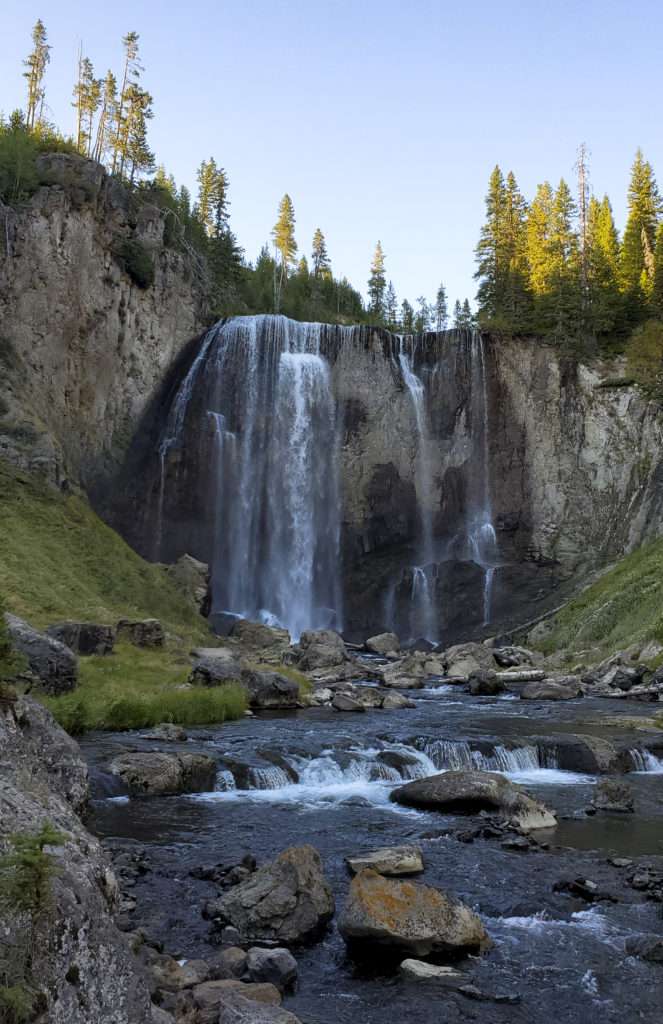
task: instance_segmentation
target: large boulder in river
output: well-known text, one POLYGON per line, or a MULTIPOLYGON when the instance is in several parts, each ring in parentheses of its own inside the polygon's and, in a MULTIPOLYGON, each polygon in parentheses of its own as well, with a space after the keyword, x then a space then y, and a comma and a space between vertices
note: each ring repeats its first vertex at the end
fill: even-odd
POLYGON ((486 645, 470 642, 452 646, 445 651, 443 656, 446 667, 446 675, 451 676, 468 676, 479 669, 494 669, 493 649, 486 645))
POLYGON ((521 693, 521 698, 528 700, 548 700, 553 701, 574 699, 583 695, 583 691, 579 680, 574 677, 564 677, 564 680, 546 680, 529 683, 521 693))
POLYGON ((180 795, 185 793, 211 791, 215 783, 217 772, 216 762, 209 755, 198 753, 137 752, 122 755, 114 759, 109 766, 111 773, 121 778, 132 797, 146 797, 180 795))
POLYGON ((241 683, 246 690, 250 707, 258 709, 284 709, 297 707, 299 699, 299 684, 292 680, 276 672, 253 669, 243 669, 240 676, 241 683))
POLYGON ((116 627, 112 625, 105 625, 73 620, 67 620, 49 626, 45 631, 47 635, 63 643, 72 650, 81 655, 106 655, 112 652, 116 636, 116 627))
POLYGON ((341 636, 333 630, 306 630, 300 637, 299 646, 302 653, 300 663, 301 668, 305 671, 311 671, 320 668, 339 665, 348 660, 349 657, 346 646, 341 636))
POLYGON ((211 573, 209 565, 194 558, 188 554, 184 554, 173 564, 168 566, 166 570, 167 574, 190 601, 201 615, 206 616, 211 612, 211 590, 210 585, 211 573))
POLYGON ((547 767, 555 767, 565 771, 592 774, 623 772, 629 771, 631 766, 627 753, 618 749, 607 739, 587 734, 554 734, 529 736, 523 741, 536 747, 543 753, 547 767))
POLYGON ((18 617, 7 613, 5 619, 11 636, 13 649, 28 659, 29 673, 36 686, 50 696, 56 696, 74 689, 78 682, 78 664, 75 654, 63 643, 37 630, 18 617))
POLYGON ((470 694, 474 695, 491 696, 497 695, 507 690, 506 684, 496 671, 489 669, 477 669, 469 674, 468 687, 470 694))
POLYGON ((417 882, 386 878, 373 870, 363 870, 352 880, 346 903, 339 916, 338 929, 351 952, 365 954, 391 951, 419 957, 433 954, 478 952, 490 946, 490 940, 481 921, 474 912, 460 901, 444 892, 417 882))
POLYGON ((607 779, 596 784, 592 798, 592 805, 596 810, 623 813, 633 813, 635 809, 633 793, 627 783, 621 779, 607 779))
POLYGON ((394 633, 387 632, 368 638, 365 642, 365 649, 370 653, 377 655, 385 656, 389 654, 396 653, 399 649, 398 636, 394 633))
POLYGON ((244 619, 240 619, 235 623, 230 631, 230 636, 240 641, 245 647, 255 649, 263 649, 275 646, 287 647, 290 643, 290 635, 287 629, 271 626, 265 624, 244 619))
POLYGON ((334 913, 334 904, 331 887, 324 877, 322 861, 318 852, 311 845, 287 848, 274 862, 267 864, 221 896, 213 905, 215 916, 237 928, 244 940, 272 940, 288 945, 316 939, 334 913))
POLYGON ((534 829, 552 827, 556 825, 554 814, 521 787, 500 774, 481 771, 450 771, 410 782, 394 790, 390 795, 391 799, 407 806, 457 813, 475 813, 481 810, 496 810, 510 822, 527 831, 534 829))

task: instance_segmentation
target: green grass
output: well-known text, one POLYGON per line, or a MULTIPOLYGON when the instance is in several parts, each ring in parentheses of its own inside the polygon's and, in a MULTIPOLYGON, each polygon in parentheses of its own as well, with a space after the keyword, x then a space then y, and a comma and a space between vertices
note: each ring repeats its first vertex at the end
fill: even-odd
POLYGON ((644 643, 654 639, 663 644, 663 537, 647 545, 630 555, 604 575, 580 596, 565 606, 553 619, 553 633, 536 645, 546 654, 562 649, 580 650, 587 647, 597 647, 607 653, 626 647, 633 643, 644 643))
POLYGON ((240 716, 247 705, 241 690, 233 688, 178 690, 171 687, 187 682, 190 665, 186 655, 192 646, 217 646, 218 638, 166 574, 163 566, 148 564, 76 497, 60 495, 38 477, 0 461, 0 590, 6 609, 40 629, 67 618, 111 624, 121 617, 136 619, 152 617, 160 619, 168 635, 165 647, 140 649, 120 640, 111 656, 80 658, 80 686, 72 693, 56 699, 43 699, 64 727, 75 733, 90 728, 137 728, 168 721, 184 724, 206 724, 240 716))

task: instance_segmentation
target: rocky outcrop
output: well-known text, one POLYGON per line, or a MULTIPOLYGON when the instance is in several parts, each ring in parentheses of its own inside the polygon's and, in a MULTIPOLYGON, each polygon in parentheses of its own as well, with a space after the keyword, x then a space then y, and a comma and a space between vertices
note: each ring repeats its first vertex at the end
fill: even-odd
POLYGON ((194 558, 188 554, 184 554, 172 565, 168 566, 166 572, 189 599, 198 612, 206 617, 211 611, 211 590, 210 585, 211 573, 209 565, 194 558))
POLYGON ((350 950, 364 955, 385 950, 417 957, 439 954, 478 952, 491 944, 481 920, 463 903, 444 892, 417 882, 388 879, 374 871, 364 869, 352 880, 347 900, 339 916, 338 929, 350 950))
MULTIPOLYGON (((62 846, 50 850, 56 866, 51 883, 52 900, 39 926, 35 944, 34 979, 44 1008, 43 1019, 50 1024, 107 1024, 109 1006, 117 1024, 149 1024, 152 1019, 150 998, 138 965, 125 938, 114 925, 114 914, 119 907, 119 887, 109 862, 98 841, 87 832, 78 816, 86 807, 88 796, 88 772, 75 743, 58 727, 49 711, 21 696, 14 701, 0 702, 0 758, 3 768, 0 784, 0 846, 5 853, 10 833, 34 833, 47 821, 65 836, 62 846)), ((3 935, 13 934, 14 921, 3 917, 3 935)))
POLYGON ((47 627, 46 634, 64 644, 72 650, 81 655, 106 655, 112 652, 116 636, 116 625, 105 625, 68 620, 47 627))
POLYGON ((165 642, 165 633, 160 621, 154 617, 142 620, 119 619, 117 623, 117 634, 119 638, 127 640, 134 645, 140 647, 146 647, 163 646, 165 642))
POLYGON ((104 485, 124 457, 134 431, 190 340, 200 333, 205 319, 205 285, 201 271, 185 253, 164 247, 165 212, 130 195, 96 163, 67 153, 40 156, 40 174, 50 184, 39 189, 19 212, 4 210, 0 251, 0 318, 11 365, 2 367, 3 395, 9 411, 0 418, 0 454, 27 468, 40 468, 58 485, 71 476, 98 492, 101 504, 105 504, 104 485), (116 254, 127 239, 136 239, 154 263, 155 283, 146 289, 136 286, 116 254))
POLYGON ((22 674, 31 684, 50 696, 56 696, 68 692, 76 687, 78 682, 78 664, 75 654, 61 641, 37 630, 19 617, 6 613, 5 618, 11 636, 13 649, 26 657, 28 662, 28 670, 22 674))
POLYGON ((252 622, 241 618, 233 625, 229 635, 237 640, 247 648, 259 650, 276 646, 284 647, 290 644, 290 636, 287 630, 257 622, 252 622))
POLYGON ((517 784, 513 783, 501 774, 481 771, 450 771, 410 782, 392 791, 391 799, 404 805, 457 813, 477 812, 483 809, 498 810, 505 818, 525 831, 540 828, 548 828, 556 825, 554 814, 517 784))
POLYGON ((288 847, 272 864, 267 864, 218 899, 213 906, 216 918, 233 925, 246 940, 269 939, 288 945, 316 939, 335 912, 331 889, 323 874, 323 866, 319 853, 312 846, 288 847))
POLYGON ((135 798, 179 795, 184 793, 209 791, 213 789, 217 772, 216 762, 209 755, 197 753, 172 754, 163 752, 138 753, 125 754, 114 759, 109 766, 111 773, 121 778, 131 796, 135 798))

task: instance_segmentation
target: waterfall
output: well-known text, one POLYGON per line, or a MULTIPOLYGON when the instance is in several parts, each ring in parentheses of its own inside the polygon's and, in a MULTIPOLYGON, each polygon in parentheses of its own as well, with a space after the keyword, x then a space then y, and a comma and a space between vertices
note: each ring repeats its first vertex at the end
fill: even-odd
POLYGON ((472 470, 468 488, 466 515, 466 556, 484 569, 483 606, 483 625, 488 625, 491 617, 491 601, 494 572, 497 565, 497 541, 492 519, 489 431, 489 410, 483 338, 479 332, 473 330, 471 339, 470 360, 471 365, 470 388, 470 413, 473 449, 472 470))
POLYGON ((436 620, 435 587, 437 568, 434 562, 433 526, 431 502, 431 471, 428 447, 430 436, 425 404, 426 395, 424 384, 414 372, 412 366, 413 355, 403 350, 403 336, 399 336, 399 363, 403 378, 411 400, 415 420, 417 437, 417 452, 415 470, 415 488, 418 496, 419 528, 418 548, 419 564, 412 567, 412 579, 410 631, 412 635, 423 636, 433 641, 437 634, 436 620))
POLYGON ((162 539, 164 508, 168 484, 168 454, 175 448, 184 449, 185 465, 194 476, 208 526, 202 550, 211 551, 213 610, 286 626, 295 638, 306 628, 340 627, 339 524, 339 442, 328 362, 319 352, 324 325, 293 323, 282 317, 235 317, 211 330, 174 400, 159 448, 160 465, 158 547, 162 539))

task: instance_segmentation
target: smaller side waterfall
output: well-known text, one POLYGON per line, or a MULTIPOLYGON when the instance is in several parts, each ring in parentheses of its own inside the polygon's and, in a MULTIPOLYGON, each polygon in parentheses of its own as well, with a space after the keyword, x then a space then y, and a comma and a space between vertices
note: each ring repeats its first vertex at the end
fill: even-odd
POLYGON ((471 341, 470 360, 471 364, 470 399, 470 417, 474 452, 468 489, 466 528, 466 556, 484 570, 483 605, 483 625, 487 625, 491 618, 491 602, 494 574, 497 563, 497 540, 492 518, 489 434, 489 411, 484 346, 481 333, 473 331, 471 341))

